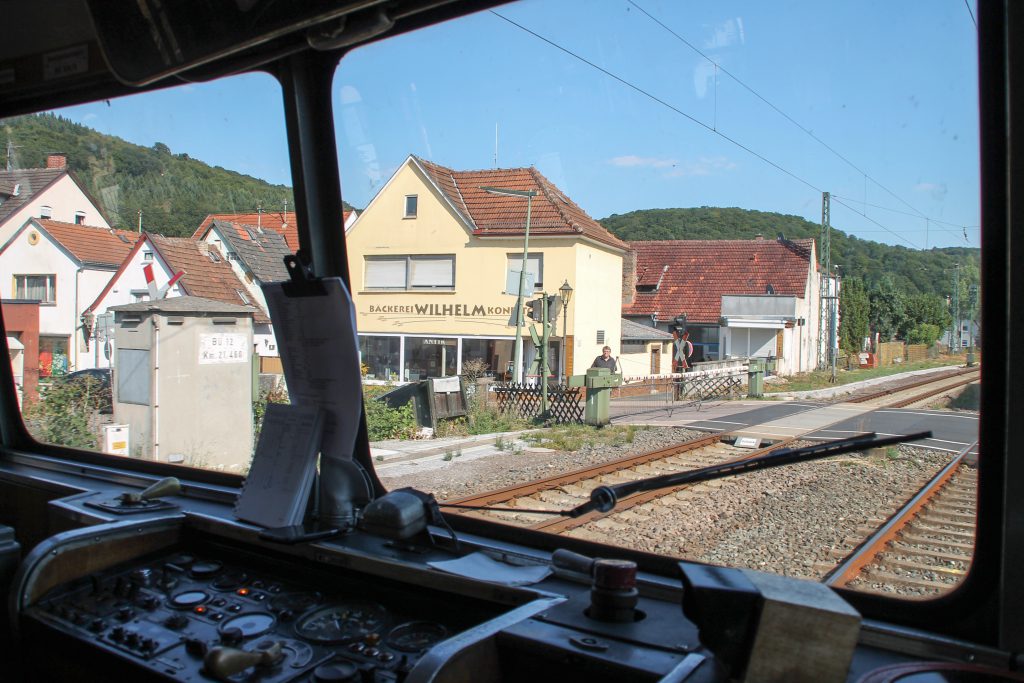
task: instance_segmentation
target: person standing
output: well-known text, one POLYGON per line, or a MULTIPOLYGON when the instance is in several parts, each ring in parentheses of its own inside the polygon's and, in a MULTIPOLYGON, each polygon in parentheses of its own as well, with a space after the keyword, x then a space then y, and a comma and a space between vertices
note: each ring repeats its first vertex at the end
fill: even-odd
POLYGON ((602 354, 595 359, 590 367, 593 368, 605 368, 609 369, 611 373, 615 373, 618 363, 617 358, 611 357, 611 348, 608 346, 604 346, 602 350, 602 354))

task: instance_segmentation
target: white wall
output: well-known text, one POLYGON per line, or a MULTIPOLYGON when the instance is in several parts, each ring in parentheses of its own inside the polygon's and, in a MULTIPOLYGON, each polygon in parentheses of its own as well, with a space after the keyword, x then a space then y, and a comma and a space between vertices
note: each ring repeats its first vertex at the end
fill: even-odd
MULTIPOLYGON (((583 374, 606 344, 611 347, 613 356, 621 355, 621 313, 623 256, 621 252, 587 243, 579 243, 576 248, 576 282, 569 282, 575 288, 570 305, 570 327, 574 335, 573 365, 570 374, 583 374), (596 336, 598 329, 605 330, 604 343, 597 343, 596 336)), ((561 282, 548 282, 553 277, 557 279, 557 273, 545 273, 545 286, 554 294, 561 282)))
POLYGON ((70 176, 64 175, 44 192, 36 194, 33 199, 12 215, 0 226, 0 244, 4 243, 31 218, 40 218, 40 208, 45 205, 52 208, 50 219, 74 224, 76 212, 81 211, 85 213, 84 225, 108 228, 112 227, 103 217, 98 209, 70 176))

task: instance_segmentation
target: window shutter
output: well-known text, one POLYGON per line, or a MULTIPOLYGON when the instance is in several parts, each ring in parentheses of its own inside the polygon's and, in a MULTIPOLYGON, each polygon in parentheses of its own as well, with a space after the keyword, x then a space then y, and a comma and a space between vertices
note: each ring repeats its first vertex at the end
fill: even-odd
POLYGON ((450 288, 454 286, 453 269, 453 257, 426 258, 417 257, 410 260, 410 287, 450 288))
POLYGON ((397 288, 404 289, 406 285, 406 259, 374 259, 365 261, 364 285, 367 289, 388 288, 397 288))

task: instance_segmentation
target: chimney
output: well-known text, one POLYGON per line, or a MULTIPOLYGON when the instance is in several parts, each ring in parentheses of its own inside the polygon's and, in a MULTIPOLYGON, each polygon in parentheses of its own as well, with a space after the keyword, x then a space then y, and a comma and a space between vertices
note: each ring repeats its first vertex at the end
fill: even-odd
POLYGON ((763 234, 759 233, 758 233, 755 238, 756 241, 763 241, 763 234))
POLYGON ((623 256, 622 281, 622 305, 631 305, 634 301, 637 282, 636 276, 637 266, 637 255, 635 251, 631 249, 623 256))
POLYGON ((46 165, 47 169, 67 168, 67 158, 65 154, 61 153, 53 153, 48 155, 46 165))

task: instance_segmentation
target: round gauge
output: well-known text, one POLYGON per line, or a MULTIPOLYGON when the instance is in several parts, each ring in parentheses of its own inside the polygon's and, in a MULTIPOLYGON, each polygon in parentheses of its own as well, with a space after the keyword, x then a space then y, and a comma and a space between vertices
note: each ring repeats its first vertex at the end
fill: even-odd
POLYGON ((171 601, 172 606, 181 609, 187 609, 204 603, 210 598, 209 594, 204 591, 194 590, 190 590, 181 592, 172 596, 171 601))
POLYGON ((225 621, 220 625, 219 632, 222 634, 226 633, 228 629, 238 629, 241 633, 242 638, 246 638, 262 634, 269 630, 275 625, 276 621, 275 617, 271 614, 263 612, 257 612, 237 615, 225 621))
POLYGON ((420 621, 414 621, 402 624, 394 628, 388 635, 385 642, 389 647, 405 652, 421 652, 448 637, 447 629, 439 623, 420 621))
POLYGON ((247 582, 248 578, 247 574, 239 570, 233 570, 220 575, 211 582, 211 587, 217 590, 232 590, 241 586, 247 582))
POLYGON ((319 643, 343 643, 362 638, 370 634, 381 632, 387 624, 388 614, 383 606, 372 602, 346 601, 325 606, 308 613, 297 621, 295 628, 297 634, 305 639, 319 643))
POLYGON ((321 593, 309 591, 309 592, 286 593, 275 596, 271 601, 270 606, 271 610, 275 612, 289 611, 295 614, 300 614, 320 603, 322 599, 321 593))
POLYGON ((189 569, 190 575, 195 578, 211 578, 220 572, 223 567, 223 563, 216 561, 195 561, 189 569))

